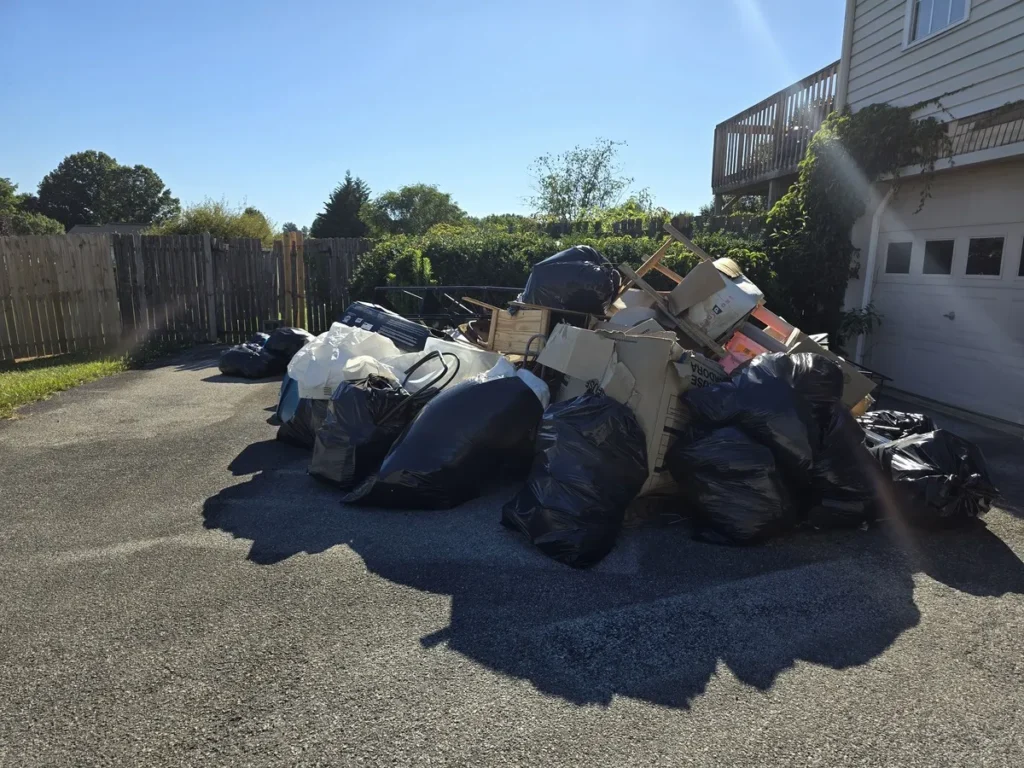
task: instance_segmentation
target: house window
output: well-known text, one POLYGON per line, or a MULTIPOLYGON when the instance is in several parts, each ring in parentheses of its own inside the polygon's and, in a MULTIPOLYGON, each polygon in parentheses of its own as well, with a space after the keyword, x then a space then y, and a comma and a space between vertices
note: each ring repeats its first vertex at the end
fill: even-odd
POLYGON ((891 242, 888 246, 885 271, 886 273, 895 274, 908 274, 910 270, 910 264, 912 248, 912 242, 891 242))
POLYGON ((940 240, 938 241, 926 241, 922 274, 943 275, 951 275, 954 246, 955 240, 940 240))
POLYGON ((969 245, 966 275, 978 275, 999 276, 1001 272, 1001 264, 1004 241, 1003 237, 993 237, 989 238, 971 238, 969 245))
POLYGON ((911 0, 911 9, 909 42, 918 41, 966 19, 968 14, 969 7, 969 0, 911 0))

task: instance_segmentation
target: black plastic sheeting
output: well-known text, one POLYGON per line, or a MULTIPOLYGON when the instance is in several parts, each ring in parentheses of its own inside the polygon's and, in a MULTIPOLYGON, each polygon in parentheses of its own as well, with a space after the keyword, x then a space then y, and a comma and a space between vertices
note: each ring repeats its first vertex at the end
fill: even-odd
POLYGON ((316 434, 326 419, 328 400, 313 400, 299 397, 297 381, 285 375, 280 392, 277 413, 280 424, 276 436, 277 440, 309 450, 313 450, 316 434))
POLYGON ((284 361, 286 365, 297 352, 306 344, 315 339, 313 335, 300 328, 284 327, 273 330, 264 344, 264 351, 284 361))
POLYGON ((419 413, 385 458, 378 474, 369 478, 344 498, 343 502, 402 509, 447 509, 479 496, 486 483, 495 479, 504 467, 524 477, 529 466, 536 429, 542 414, 540 400, 518 376, 481 382, 467 381, 437 395, 419 413))
POLYGON ((911 435, 928 433, 935 430, 935 425, 932 419, 927 415, 888 410, 880 410, 867 413, 857 419, 862 428, 888 440, 897 440, 911 435))
POLYGON ((843 381, 841 368, 826 357, 807 353, 790 355, 776 353, 758 356, 726 382, 682 394, 696 428, 673 445, 665 462, 684 486, 685 495, 704 530, 714 532, 723 542, 746 543, 756 542, 799 522, 818 528, 858 526, 877 517, 876 497, 883 478, 864 445, 864 433, 841 401, 843 381), (729 506, 726 485, 744 502, 729 506), (751 486, 748 500, 740 487, 745 479, 751 486), (735 433, 723 433, 725 427, 740 431, 746 442, 735 433), (703 451, 713 452, 703 460, 695 454, 703 451), (729 453, 735 453, 735 461, 729 465, 729 453), (716 449, 716 438, 725 442, 716 449))
POLYGON ((626 508, 640 490, 648 475, 645 434, 630 409, 603 394, 587 394, 549 407, 544 413, 536 443, 536 454, 526 485, 502 508, 502 524, 523 534, 546 555, 574 567, 588 567, 602 560, 613 547, 621 529, 626 508))
POLYGON ((220 371, 223 375, 253 379, 259 379, 271 377, 282 373, 287 366, 277 358, 265 352, 261 345, 251 342, 231 347, 220 354, 218 366, 220 371))
POLYGON ((794 481, 806 483, 814 463, 816 447, 822 435, 821 415, 828 415, 827 425, 831 419, 830 411, 838 404, 842 389, 842 374, 838 366, 822 356, 805 353, 791 356, 778 353, 758 356, 729 380, 709 387, 687 390, 682 397, 697 425, 710 428, 737 427, 758 442, 770 448, 779 466, 794 481), (828 372, 830 365, 838 376, 838 388, 832 374, 828 372))
POLYGON ((257 332, 249 339, 248 344, 255 344, 262 348, 266 345, 266 342, 270 339, 269 334, 257 332))
POLYGON ((583 245, 577 245, 558 253, 536 264, 520 297, 521 302, 562 310, 600 315, 604 314, 617 293, 621 283, 621 277, 617 269, 594 248, 583 245))
POLYGON ((689 500, 697 538, 713 543, 752 544, 794 527, 798 521, 797 508, 776 464, 772 450, 737 427, 726 427, 704 432, 696 432, 687 439, 677 440, 666 454, 665 464, 678 484, 684 497, 689 500))
POLYGON ((940 429, 923 435, 914 435, 874 447, 871 452, 890 476, 896 488, 900 511, 910 522, 924 526, 949 527, 960 525, 986 513, 999 494, 992 482, 981 450, 973 443, 945 430, 940 429))
POLYGON ((849 411, 840 405, 835 408, 831 421, 817 449, 814 463, 811 469, 809 487, 805 490, 806 524, 813 528, 832 528, 855 527, 876 519, 879 513, 876 498, 885 479, 879 467, 864 445, 864 433, 849 411))

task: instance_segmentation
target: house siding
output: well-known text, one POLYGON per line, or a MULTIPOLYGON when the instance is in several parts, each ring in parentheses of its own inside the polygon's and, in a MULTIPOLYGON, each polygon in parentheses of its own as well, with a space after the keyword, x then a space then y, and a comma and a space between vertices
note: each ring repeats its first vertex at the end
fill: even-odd
POLYGON ((1020 0, 973 0, 968 21, 937 36, 903 49, 907 0, 858 0, 855 13, 847 103, 854 111, 870 104, 883 102, 903 106, 940 98, 941 105, 926 105, 918 114, 922 117, 933 115, 944 119, 965 117, 1024 98, 1024 3, 1020 0))

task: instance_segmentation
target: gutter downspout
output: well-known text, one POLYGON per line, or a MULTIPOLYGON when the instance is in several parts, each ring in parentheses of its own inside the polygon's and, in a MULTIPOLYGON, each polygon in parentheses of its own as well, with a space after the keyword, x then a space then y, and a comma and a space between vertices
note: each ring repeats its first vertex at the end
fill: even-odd
MULTIPOLYGON (((864 285, 862 290, 861 309, 866 309, 871 303, 875 275, 877 256, 879 233, 882 218, 894 193, 892 185, 878 204, 872 217, 868 253, 865 266, 864 285)), ((862 364, 865 344, 865 337, 862 333, 857 340, 855 352, 855 360, 856 364, 862 364)))
POLYGON ((840 62, 837 81, 835 110, 841 113, 847 105, 847 101, 853 40, 856 0, 846 0, 846 5, 840 62))

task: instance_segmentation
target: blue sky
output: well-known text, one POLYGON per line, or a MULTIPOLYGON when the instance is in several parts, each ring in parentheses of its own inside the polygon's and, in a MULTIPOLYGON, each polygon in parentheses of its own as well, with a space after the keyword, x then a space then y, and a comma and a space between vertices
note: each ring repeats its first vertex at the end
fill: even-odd
POLYGON ((522 199, 530 192, 529 164, 536 157, 604 137, 629 143, 619 153, 626 172, 668 209, 694 210, 709 199, 714 125, 839 57, 844 0, 692 0, 463 2, 228 0, 161 2, 154 0, 0 0, 0 64, 5 75, 0 84, 0 176, 9 176, 27 192, 69 152, 102 149, 122 163, 150 165, 185 204, 209 197, 257 206, 276 221, 309 224, 348 167, 377 193, 416 181, 436 184, 472 214, 529 210, 522 199))

